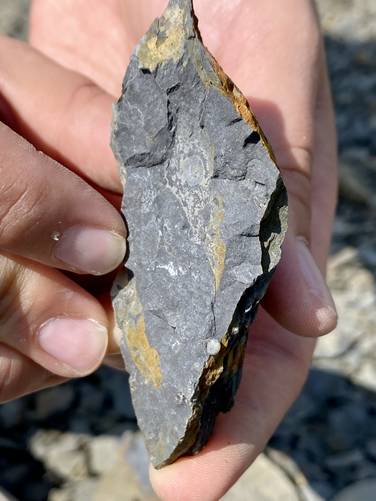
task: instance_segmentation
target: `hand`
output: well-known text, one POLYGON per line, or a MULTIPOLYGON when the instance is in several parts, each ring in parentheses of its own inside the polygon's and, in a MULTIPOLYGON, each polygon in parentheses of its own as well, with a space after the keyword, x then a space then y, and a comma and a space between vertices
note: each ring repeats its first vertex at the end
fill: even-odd
POLYGON ((58 270, 64 270, 77 278, 81 274, 104 275, 120 265, 125 253, 125 228, 120 214, 97 190, 101 189, 110 199, 109 190, 119 193, 120 187, 116 165, 108 145, 112 97, 84 77, 60 67, 24 44, 2 37, 0 41, 0 118, 20 134, 0 122, 0 402, 94 371, 106 354, 118 349, 113 337, 110 310, 97 287, 97 298, 79 285, 77 281, 58 270), (37 152, 28 141, 52 156, 47 156, 37 152), (87 181, 74 174, 73 169, 84 175, 87 181), (57 158, 71 170, 51 159, 57 158))
MULTIPOLYGON (((336 201, 336 141, 333 115, 323 45, 312 1, 304 0, 250 2, 246 0, 196 0, 195 4, 204 41, 226 71, 249 98, 251 104, 274 149, 289 195, 290 216, 288 236, 283 251, 283 257, 256 321, 252 328, 243 370, 243 377, 234 408, 229 414, 219 416, 214 433, 205 449, 197 456, 186 458, 160 471, 151 470, 151 477, 158 495, 165 500, 215 500, 221 497, 258 455, 302 387, 310 364, 316 337, 332 330, 336 322, 335 308, 323 278, 330 243, 331 227, 336 201)), ((153 18, 161 13, 166 4, 164 0, 108 0, 92 9, 86 0, 34 0, 31 37, 34 46, 61 64, 88 77, 111 94, 118 96, 131 49, 145 31, 153 18), (53 19, 59 19, 59 30, 54 29, 53 19)))

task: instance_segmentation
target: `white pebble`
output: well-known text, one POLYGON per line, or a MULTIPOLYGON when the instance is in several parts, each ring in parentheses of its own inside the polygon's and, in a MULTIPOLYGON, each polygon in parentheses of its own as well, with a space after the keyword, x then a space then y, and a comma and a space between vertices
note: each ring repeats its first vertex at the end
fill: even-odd
POLYGON ((221 348, 221 344, 218 340, 214 339, 210 339, 207 343, 206 349, 208 354, 213 356, 218 354, 220 352, 221 348))

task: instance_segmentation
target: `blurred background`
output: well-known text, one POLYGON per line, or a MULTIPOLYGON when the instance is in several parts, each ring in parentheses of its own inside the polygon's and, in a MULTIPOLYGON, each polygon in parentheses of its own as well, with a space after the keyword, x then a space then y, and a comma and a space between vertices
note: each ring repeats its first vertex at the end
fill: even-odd
MULTIPOLYGON (((223 499, 229 501, 375 501, 376 495, 376 156, 376 0, 317 0, 325 36, 337 115, 340 157, 340 197, 334 231, 333 246, 327 276, 339 311, 339 323, 336 332, 320 340, 310 376, 302 394, 255 465, 223 499)), ((27 501, 148 501, 156 500, 147 481, 147 456, 136 426, 125 375, 108 369, 102 369, 92 376, 0 406, 0 483, 3 499, 27 501)), ((0 0, 0 32, 23 39, 27 36, 28 0, 0 0)))

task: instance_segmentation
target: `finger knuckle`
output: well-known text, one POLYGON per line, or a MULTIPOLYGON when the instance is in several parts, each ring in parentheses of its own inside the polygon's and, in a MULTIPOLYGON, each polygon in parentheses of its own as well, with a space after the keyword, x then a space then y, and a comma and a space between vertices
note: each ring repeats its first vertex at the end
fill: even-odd
POLYGON ((9 325, 10 320, 14 318, 15 312, 20 313, 19 299, 22 277, 22 269, 18 264, 3 256, 0 256, 0 338, 2 338, 9 325))
POLYGON ((310 179, 311 175, 311 169, 313 161, 313 154, 312 149, 307 146, 301 146, 287 145, 280 148, 275 148, 275 152, 278 162, 278 164, 282 172, 290 172, 299 174, 310 179))
POLYGON ((48 195, 47 183, 31 183, 26 179, 14 179, 0 187, 0 246, 5 249, 10 248, 29 232, 29 230, 39 224, 45 212, 48 195))

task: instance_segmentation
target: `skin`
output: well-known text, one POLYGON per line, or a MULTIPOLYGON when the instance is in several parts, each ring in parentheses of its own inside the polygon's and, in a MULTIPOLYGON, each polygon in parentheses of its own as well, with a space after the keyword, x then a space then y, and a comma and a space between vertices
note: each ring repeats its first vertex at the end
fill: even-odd
MULTIPOLYGON (((165 7, 166 1, 109 0, 97 3, 95 9, 85 0, 33 0, 29 45, 0 37, 0 117, 9 127, 0 124, 0 211, 17 217, 8 217, 6 226, 0 225, 0 400, 5 401, 79 375, 40 350, 37 340, 39 326, 49 318, 63 315, 94 319, 108 329, 108 337, 101 352, 87 356, 86 374, 95 369, 107 354, 112 365, 120 365, 108 296, 109 279, 92 279, 60 270, 73 271, 54 260, 51 241, 43 236, 53 227, 51 221, 62 220, 67 227, 73 224, 96 225, 125 237, 125 229, 118 211, 121 189, 115 161, 108 145, 112 102, 120 93, 122 79, 133 47, 152 21, 165 7), (19 187, 26 165, 29 170, 26 184, 19 187), (45 183, 51 183, 51 188, 39 193, 45 183), (29 143, 45 154, 36 153, 29 143)), ((245 0, 196 0, 195 5, 205 43, 226 71, 246 95, 273 147, 289 196, 289 232, 283 251, 283 258, 251 332, 244 365, 243 377, 235 406, 231 412, 218 418, 214 433, 206 448, 197 456, 183 459, 158 472, 151 469, 151 478, 157 494, 165 501, 218 500, 256 458, 302 387, 310 365, 316 337, 331 331, 336 325, 336 312, 323 282, 336 200, 336 140, 333 113, 322 40, 313 4, 307 0, 249 2, 245 0)), ((77 353, 85 352, 85 337, 78 339, 77 353)))

